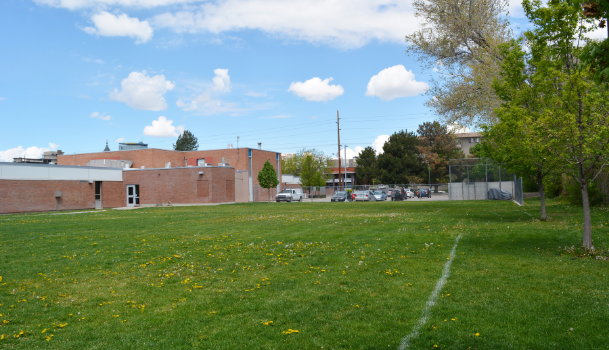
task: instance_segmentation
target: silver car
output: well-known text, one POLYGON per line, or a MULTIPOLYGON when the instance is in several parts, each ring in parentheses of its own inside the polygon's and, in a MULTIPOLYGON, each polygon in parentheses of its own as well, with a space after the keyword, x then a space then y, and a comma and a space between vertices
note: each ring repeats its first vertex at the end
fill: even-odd
POLYGON ((355 201, 375 201, 377 200, 373 192, 369 190, 364 190, 366 191, 357 191, 356 194, 355 201))

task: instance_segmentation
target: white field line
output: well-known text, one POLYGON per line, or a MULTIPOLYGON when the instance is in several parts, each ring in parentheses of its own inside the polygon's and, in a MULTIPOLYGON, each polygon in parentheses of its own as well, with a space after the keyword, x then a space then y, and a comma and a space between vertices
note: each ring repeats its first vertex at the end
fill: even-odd
POLYGON ((461 238, 461 234, 459 234, 452 249, 450 253, 449 260, 445 264, 443 269, 441 278, 437 281, 436 287, 430 296, 419 320, 417 324, 413 328, 410 334, 404 337, 401 342, 399 348, 401 350, 409 349, 410 343, 411 340, 417 337, 420 330, 425 324, 428 318, 432 308, 435 304, 437 297, 439 293, 442 289, 446 282, 450 274, 450 267, 453 260, 455 256, 455 252, 460 238, 461 238))

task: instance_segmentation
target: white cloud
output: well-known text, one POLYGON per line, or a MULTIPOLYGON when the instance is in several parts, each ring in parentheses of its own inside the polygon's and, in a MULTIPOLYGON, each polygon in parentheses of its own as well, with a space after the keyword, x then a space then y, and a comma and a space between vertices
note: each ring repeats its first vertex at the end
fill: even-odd
POLYGON ((224 0, 226 1, 207 2, 198 6, 193 6, 174 12, 167 12, 154 17, 150 20, 157 28, 171 28, 177 32, 200 33, 218 33, 242 30, 259 30, 269 34, 319 44, 329 44, 344 48, 355 48, 360 47, 374 40, 385 42, 404 43, 404 36, 415 31, 420 20, 415 17, 410 1, 394 0, 361 0, 339 1, 311 0, 224 0))
POLYGON ((384 144, 389 140, 389 135, 379 135, 372 144, 372 146, 377 154, 380 154, 384 152, 383 149, 384 144))
POLYGON ((151 126, 146 126, 144 129, 144 134, 148 136, 159 137, 176 137, 180 135, 184 132, 184 125, 178 126, 172 125, 174 120, 167 120, 165 116, 160 116, 157 120, 153 120, 151 126))
POLYGON ((332 100, 340 96, 345 92, 341 85, 331 85, 328 83, 334 79, 332 77, 322 80, 317 77, 315 77, 304 82, 292 82, 288 90, 297 96, 304 98, 308 101, 314 101, 319 102, 332 100))
POLYGON ((200 112, 206 115, 209 115, 225 113, 241 113, 247 110, 247 109, 239 107, 238 103, 224 101, 218 98, 218 94, 228 93, 231 89, 231 84, 230 77, 228 73, 228 69, 215 69, 214 71, 215 75, 213 79, 213 86, 209 87, 202 93, 192 98, 186 97, 179 98, 176 104, 185 111, 200 112))
POLYGON ((49 143, 49 148, 43 147, 38 147, 34 146, 26 148, 25 149, 21 146, 4 151, 0 151, 0 161, 5 162, 12 162, 14 158, 22 157, 29 158, 42 158, 44 152, 54 150, 56 150, 59 145, 53 143, 49 143))
MULTIPOLYGON (((356 146, 354 149, 347 147, 346 152, 347 159, 352 159, 357 156, 358 156, 360 152, 364 150, 364 148, 360 146, 356 146)), ((341 148, 341 152, 340 153, 341 159, 345 160, 345 152, 344 148, 341 148)), ((337 159, 337 156, 332 158, 337 159)))
POLYGON ((94 34, 101 36, 115 37, 115 36, 136 38, 136 44, 145 43, 153 36, 153 30, 148 21, 141 21, 137 18, 128 17, 125 13, 117 16, 107 12, 103 11, 91 17, 95 27, 86 27, 82 29, 89 34, 94 34))
POLYGON ((82 57, 82 60, 86 62, 91 63, 104 64, 105 62, 101 59, 97 59, 90 57, 82 57))
POLYGON ((49 143, 50 149, 54 151, 56 151, 59 146, 59 144, 51 143, 49 143))
POLYGON ((87 8, 96 8, 100 7, 104 8, 108 7, 119 6, 141 8, 151 8, 159 6, 164 6, 178 4, 185 4, 199 1, 201 0, 34 0, 36 3, 49 6, 69 9, 72 10, 87 8))
POLYGON ((120 138, 116 140, 117 143, 121 143, 126 141, 126 138, 120 138))
POLYGON ((381 70, 378 75, 374 75, 370 80, 367 86, 366 96, 376 96, 382 99, 380 100, 388 101, 400 97, 414 96, 426 91, 430 87, 424 82, 419 82, 415 80, 415 76, 410 70, 406 70, 403 65, 398 65, 381 70))
POLYGON ((266 97, 267 95, 267 93, 266 92, 262 93, 257 93, 253 91, 250 91, 244 94, 247 96, 254 97, 266 97))
POLYGON ((121 91, 114 89, 110 94, 110 99, 124 103, 133 108, 142 110, 159 111, 167 108, 167 104, 163 95, 174 88, 175 84, 165 79, 164 75, 157 75, 152 77, 146 76, 146 71, 140 72, 131 72, 128 77, 122 80, 121 85, 121 91))
POLYGON ((213 79, 214 86, 213 90, 222 93, 230 92, 231 88, 230 76, 228 74, 228 69, 215 69, 214 72, 216 75, 213 79))
POLYGON ((0 97, 0 101, 7 99, 6 97, 0 97))
POLYGON ((106 113, 101 114, 97 112, 93 112, 90 116, 90 118, 100 119, 103 120, 108 121, 112 119, 113 118, 109 115, 104 114, 106 113))

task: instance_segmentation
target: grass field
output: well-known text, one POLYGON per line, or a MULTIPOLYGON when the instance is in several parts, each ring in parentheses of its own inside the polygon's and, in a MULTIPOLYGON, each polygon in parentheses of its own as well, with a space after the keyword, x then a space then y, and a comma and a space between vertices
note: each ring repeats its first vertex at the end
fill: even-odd
POLYGON ((609 349, 609 259, 605 259, 609 241, 609 213, 604 209, 593 210, 593 238, 599 254, 595 257, 580 256, 580 251, 564 247, 581 246, 581 209, 550 200, 548 208, 549 221, 538 221, 539 201, 529 200, 523 208, 509 202, 433 202, 246 204, 217 206, 160 208, 59 215, 37 214, 0 216, 0 348, 33 349, 178 349, 199 348, 222 349, 396 349, 419 321, 426 304, 437 283, 457 237, 461 236, 446 284, 440 292, 425 325, 411 342, 411 349, 609 349))

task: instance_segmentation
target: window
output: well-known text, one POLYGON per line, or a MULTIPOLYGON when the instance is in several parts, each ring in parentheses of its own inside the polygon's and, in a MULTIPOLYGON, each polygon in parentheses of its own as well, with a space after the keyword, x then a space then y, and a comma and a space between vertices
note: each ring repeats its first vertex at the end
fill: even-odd
POLYGON ((474 138, 470 138, 470 143, 474 143, 474 138))
POLYGON ((480 141, 479 138, 476 138, 475 141, 477 143, 481 142, 480 141))
POLYGON ((205 158, 199 158, 201 159, 197 159, 197 166, 205 166, 205 158))

